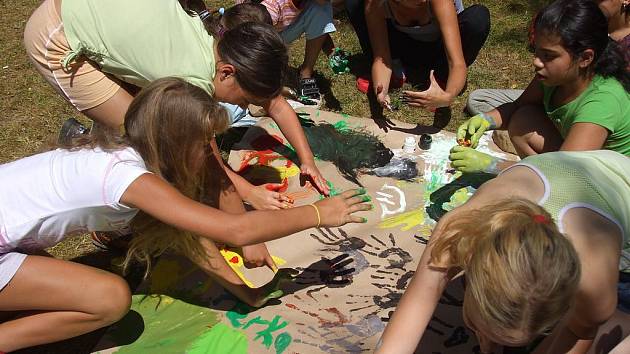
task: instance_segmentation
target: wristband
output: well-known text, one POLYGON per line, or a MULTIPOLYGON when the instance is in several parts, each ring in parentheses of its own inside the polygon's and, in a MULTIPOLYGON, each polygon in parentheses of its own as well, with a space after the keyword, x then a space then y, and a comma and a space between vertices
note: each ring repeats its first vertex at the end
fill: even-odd
POLYGON ((316 213, 317 217, 317 225, 314 227, 318 228, 320 227, 321 219, 319 210, 317 206, 313 204, 307 204, 312 207, 313 207, 316 213))

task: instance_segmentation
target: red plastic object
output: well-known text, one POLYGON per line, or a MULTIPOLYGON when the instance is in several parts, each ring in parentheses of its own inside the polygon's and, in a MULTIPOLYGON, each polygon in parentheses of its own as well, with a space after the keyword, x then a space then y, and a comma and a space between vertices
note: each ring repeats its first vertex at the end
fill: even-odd
MULTIPOLYGON (((366 78, 362 77, 358 77, 356 81, 356 86, 359 91, 365 94, 367 94, 368 91, 371 85, 371 81, 366 78)), ((406 78, 404 76, 402 77, 396 77, 392 76, 390 80, 390 88, 392 89, 396 89, 402 87, 402 85, 406 82, 406 78)))
POLYGON ((370 85, 370 81, 367 79, 362 77, 358 77, 356 81, 356 86, 359 91, 365 94, 367 94, 370 85))

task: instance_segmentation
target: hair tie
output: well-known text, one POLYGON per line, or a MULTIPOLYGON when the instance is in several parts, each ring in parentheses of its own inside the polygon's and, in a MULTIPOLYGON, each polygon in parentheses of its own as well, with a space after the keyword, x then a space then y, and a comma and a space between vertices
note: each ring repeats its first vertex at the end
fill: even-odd
POLYGON ((541 214, 536 214, 532 216, 533 221, 538 224, 547 224, 549 223, 549 219, 545 216, 541 214))
POLYGON ((220 8, 216 11, 222 16, 223 16, 225 12, 225 8, 223 7, 220 8))
POLYGON ((207 9, 202 11, 198 14, 198 15, 200 19, 202 22, 206 20, 211 15, 209 11, 207 9))

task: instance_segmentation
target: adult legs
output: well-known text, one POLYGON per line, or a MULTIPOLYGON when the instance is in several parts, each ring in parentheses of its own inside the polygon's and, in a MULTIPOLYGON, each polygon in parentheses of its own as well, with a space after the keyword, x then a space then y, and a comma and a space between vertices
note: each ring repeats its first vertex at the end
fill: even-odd
POLYGON ((542 105, 526 105, 514 112, 509 122, 508 131, 513 144, 520 157, 524 157, 551 151, 558 151, 562 145, 563 139, 560 134, 545 113, 542 105))
POLYGON ((466 109, 470 115, 475 115, 488 112, 503 104, 513 102, 523 93, 523 90, 511 89, 478 89, 470 92, 466 105, 466 109))
POLYGON ((27 256, 12 279, 0 292, 0 312, 19 312, 19 317, 0 323, 0 350, 6 352, 74 337, 114 323, 124 316, 129 310, 131 295, 127 284, 122 278, 102 270, 76 263, 38 256, 27 256))

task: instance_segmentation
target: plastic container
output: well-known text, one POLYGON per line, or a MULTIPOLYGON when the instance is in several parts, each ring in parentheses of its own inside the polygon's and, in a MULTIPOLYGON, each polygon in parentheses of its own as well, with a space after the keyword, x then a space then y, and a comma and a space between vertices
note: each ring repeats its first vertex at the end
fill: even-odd
POLYGON ((432 138, 429 134, 423 134, 420 136, 419 143, 419 147, 424 150, 428 150, 431 148, 432 138))
POLYGON ((406 137, 404 143, 403 147, 403 151, 406 153, 412 153, 415 151, 416 145, 416 141, 414 137, 408 136, 410 137, 406 137))

